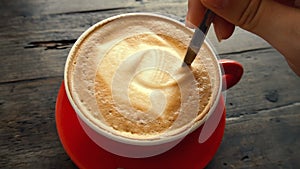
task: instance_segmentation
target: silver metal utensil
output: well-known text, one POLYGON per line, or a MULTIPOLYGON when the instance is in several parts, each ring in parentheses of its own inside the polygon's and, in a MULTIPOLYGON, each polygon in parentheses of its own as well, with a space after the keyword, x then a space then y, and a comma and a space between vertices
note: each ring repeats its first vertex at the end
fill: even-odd
POLYGON ((192 39, 189 45, 185 56, 183 65, 191 65, 198 53, 203 43, 210 26, 212 22, 214 15, 214 13, 208 9, 207 9, 205 13, 203 21, 202 21, 198 27, 200 29, 195 29, 192 39))

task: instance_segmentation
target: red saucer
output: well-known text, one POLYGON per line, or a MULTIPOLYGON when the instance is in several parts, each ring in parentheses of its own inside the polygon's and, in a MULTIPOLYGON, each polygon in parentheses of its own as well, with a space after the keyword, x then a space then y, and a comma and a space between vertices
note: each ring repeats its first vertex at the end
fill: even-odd
POLYGON ((145 158, 130 158, 118 156, 104 150, 98 146, 86 135, 78 121, 76 113, 72 108, 66 95, 64 84, 62 83, 57 99, 56 106, 56 125, 61 142, 65 150, 74 163, 80 168, 91 169, 95 168, 100 169, 115 169, 119 168, 126 169, 132 169, 134 168, 139 169, 143 168, 144 169, 162 168, 167 169, 185 168, 190 169, 199 169, 203 168, 211 161, 221 142, 224 133, 225 123, 225 108, 221 120, 213 134, 205 142, 200 144, 198 141, 199 136, 202 126, 184 138, 180 143, 170 150, 162 154, 156 156, 145 158))

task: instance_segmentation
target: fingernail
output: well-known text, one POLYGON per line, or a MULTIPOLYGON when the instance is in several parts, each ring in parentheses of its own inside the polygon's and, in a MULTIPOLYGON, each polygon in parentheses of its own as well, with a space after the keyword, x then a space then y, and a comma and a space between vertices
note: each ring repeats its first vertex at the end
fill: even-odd
POLYGON ((186 21, 185 24, 185 26, 189 28, 193 28, 192 24, 190 22, 186 21))
POLYGON ((190 27, 188 28, 194 29, 196 26, 193 24, 192 24, 190 16, 190 15, 189 11, 186 16, 185 22, 185 26, 190 27))
POLYGON ((190 22, 191 21, 186 20, 185 22, 185 26, 189 28, 194 29, 197 27, 190 22))
POLYGON ((190 12, 188 12, 185 19, 185 26, 189 27, 190 28, 191 28, 191 24, 189 20, 189 16, 190 18, 189 13, 190 12))
POLYGON ((220 38, 218 34, 216 34, 217 39, 220 44, 223 40, 221 37, 220 38))

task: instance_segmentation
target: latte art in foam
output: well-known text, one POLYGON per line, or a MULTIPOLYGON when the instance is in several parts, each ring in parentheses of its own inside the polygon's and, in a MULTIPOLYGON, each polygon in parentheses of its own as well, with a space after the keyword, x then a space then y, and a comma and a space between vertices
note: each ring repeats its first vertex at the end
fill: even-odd
MULTIPOLYGON (((69 86, 72 98, 80 111, 93 123, 100 128, 113 134, 135 139, 158 139, 162 137, 172 136, 189 128, 195 123, 203 119, 208 112, 211 105, 211 99, 214 95, 213 90, 212 78, 208 70, 210 68, 203 64, 203 60, 196 59, 191 67, 181 66, 191 34, 189 31, 176 28, 176 25, 161 18, 155 19, 146 16, 142 16, 131 18, 130 16, 108 22, 98 27, 94 27, 92 31, 82 39, 72 59, 72 64, 68 71, 69 86)), ((201 49, 200 54, 213 55, 206 49, 201 49)), ((210 65, 208 58, 204 63, 210 65)))

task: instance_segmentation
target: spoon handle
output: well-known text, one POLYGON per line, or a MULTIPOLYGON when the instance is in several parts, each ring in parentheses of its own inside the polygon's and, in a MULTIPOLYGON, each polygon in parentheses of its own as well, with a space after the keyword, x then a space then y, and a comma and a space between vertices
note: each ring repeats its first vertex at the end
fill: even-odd
POLYGON ((214 13, 211 10, 207 9, 205 13, 203 21, 202 21, 198 27, 200 29, 195 29, 192 39, 188 47, 187 52, 184 59, 184 63, 186 63, 186 65, 191 65, 200 49, 203 43, 210 26, 214 17, 214 13))

